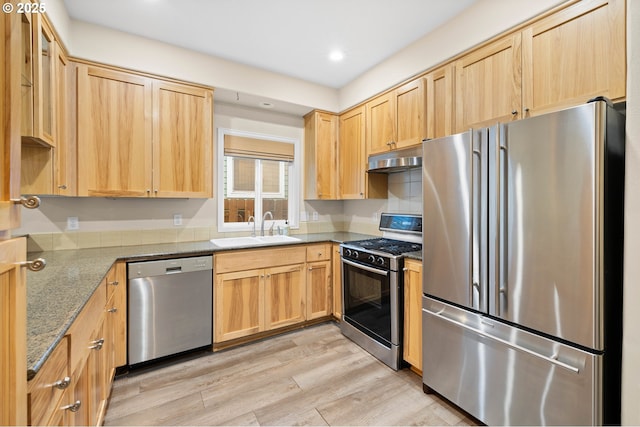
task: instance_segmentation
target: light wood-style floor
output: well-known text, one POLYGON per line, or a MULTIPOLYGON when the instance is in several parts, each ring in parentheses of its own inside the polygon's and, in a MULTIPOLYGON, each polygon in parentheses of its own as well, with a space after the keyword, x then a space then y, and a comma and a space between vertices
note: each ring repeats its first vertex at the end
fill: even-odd
POLYGON ((423 394, 421 377, 406 369, 396 373, 342 335, 337 324, 326 323, 243 346, 140 372, 127 374, 115 381, 104 425, 474 425, 474 421, 437 396, 423 394))

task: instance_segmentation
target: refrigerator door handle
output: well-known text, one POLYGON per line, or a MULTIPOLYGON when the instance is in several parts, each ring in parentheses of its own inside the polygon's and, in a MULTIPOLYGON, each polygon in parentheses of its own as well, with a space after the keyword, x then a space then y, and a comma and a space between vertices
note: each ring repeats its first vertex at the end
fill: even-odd
POLYGON ((495 304, 497 316, 503 316, 503 312, 507 305, 507 282, 506 278, 507 274, 506 270, 507 232, 507 223, 508 218, 507 205, 508 190, 507 185, 507 155, 508 149, 506 145, 506 132, 504 128, 500 135, 499 151, 498 194, 498 246, 497 250, 498 254, 497 278, 497 288, 495 304))
POLYGON ((423 307, 423 311, 424 311, 440 319, 455 325, 459 327, 489 339, 500 343, 513 349, 530 355, 536 357, 577 374, 581 371, 578 368, 557 360, 558 355, 551 356, 551 357, 541 354, 522 346, 503 339, 492 335, 481 330, 472 327, 454 319, 452 319, 444 315, 444 309, 434 312, 423 307))
POLYGON ((481 196, 482 152, 475 147, 478 142, 474 135, 474 147, 472 150, 473 159, 472 163, 471 186, 472 190, 471 203, 472 218, 471 249, 472 268, 471 283, 469 301, 471 307, 477 310, 483 310, 484 308, 482 301, 483 295, 480 283, 481 267, 481 238, 480 234, 481 218, 481 196))

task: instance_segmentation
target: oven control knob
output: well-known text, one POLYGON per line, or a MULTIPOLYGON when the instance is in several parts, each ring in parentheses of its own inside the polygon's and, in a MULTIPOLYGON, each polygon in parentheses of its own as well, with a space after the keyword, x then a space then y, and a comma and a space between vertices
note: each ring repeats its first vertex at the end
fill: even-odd
POLYGON ((375 261, 375 256, 373 255, 369 255, 368 260, 370 262, 374 263, 375 261))
POLYGON ((378 257, 377 262, 380 265, 384 265, 385 263, 385 259, 381 257, 378 257))
POLYGON ((357 259, 358 257, 359 259, 359 254, 358 252, 354 250, 353 253, 353 257, 357 259))
POLYGON ((345 252, 347 256, 351 256, 352 255, 352 251, 350 249, 346 249, 345 252))

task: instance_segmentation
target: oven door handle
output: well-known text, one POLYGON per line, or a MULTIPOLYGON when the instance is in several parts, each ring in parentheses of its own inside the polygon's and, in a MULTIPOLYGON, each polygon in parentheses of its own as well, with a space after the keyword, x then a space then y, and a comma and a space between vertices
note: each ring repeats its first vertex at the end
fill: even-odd
POLYGON ((352 262, 343 258, 342 257, 342 262, 357 268, 360 268, 367 271, 381 275, 386 276, 388 276, 389 272, 384 270, 381 270, 364 265, 352 262))

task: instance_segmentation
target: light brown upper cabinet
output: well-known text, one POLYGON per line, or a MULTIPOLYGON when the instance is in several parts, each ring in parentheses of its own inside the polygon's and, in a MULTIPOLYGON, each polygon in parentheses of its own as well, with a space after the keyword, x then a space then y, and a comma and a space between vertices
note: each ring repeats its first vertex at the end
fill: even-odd
POLYGON ((337 165, 336 149, 338 133, 338 117, 334 114, 317 111, 313 111, 304 117, 305 123, 305 199, 337 199, 338 195, 336 175, 337 165))
POLYGON ((132 73, 113 70, 86 64, 78 64, 77 79, 78 130, 77 135, 78 157, 78 196, 127 197, 212 197, 212 92, 206 89, 161 81, 132 73))
POLYGON ((76 178, 76 171, 75 118, 75 111, 74 104, 76 91, 74 70, 60 45, 56 43, 56 64, 55 68, 56 82, 56 147, 54 151, 54 179, 53 192, 57 195, 73 196, 77 195, 76 178))
POLYGON ((52 29, 41 13, 25 14, 22 18, 22 38, 23 54, 21 63, 23 96, 22 97, 22 120, 21 125, 23 138, 30 141, 55 147, 55 127, 56 123, 55 110, 55 41, 52 29))
POLYGON ((426 79, 427 105, 427 138, 437 138, 453 134, 453 67, 450 65, 446 65, 427 74, 426 79))
POLYGON ((595 96, 602 95, 614 100, 624 98, 626 94, 625 84, 626 80, 625 5, 624 0, 593 0, 580 2, 533 24, 522 32, 523 76, 523 108, 532 115, 539 114, 583 103, 595 96))
POLYGON ((455 87, 456 107, 455 126, 456 132, 462 132, 472 127, 481 126, 499 121, 504 122, 521 118, 521 33, 516 33, 503 38, 470 53, 455 62, 455 87))
POLYGON ((467 54, 456 62, 455 91, 456 101, 455 130, 461 132, 473 127, 519 119, 581 104, 596 96, 605 96, 615 101, 624 100, 626 93, 625 0, 584 0, 576 3, 532 23, 521 31, 511 34, 467 54))
POLYGON ((152 81, 145 77, 83 64, 79 64, 77 69, 78 147, 78 196, 128 197, 146 197, 152 195, 152 81))
POLYGON ((213 151, 212 126, 212 91, 207 89, 153 80, 153 87, 153 181, 153 195, 159 197, 178 197, 209 198, 213 197, 212 184, 213 151))
POLYGON ((365 134, 365 106, 360 106, 341 114, 339 118, 339 140, 338 144, 339 170, 339 189, 340 199, 386 198, 388 186, 387 176, 379 174, 367 174, 367 158, 365 134))
POLYGON ((392 91, 379 96, 366 103, 367 124, 366 135, 368 151, 367 155, 374 154, 420 144, 423 139, 427 137, 426 98, 425 79, 419 78, 408 83, 392 91))

